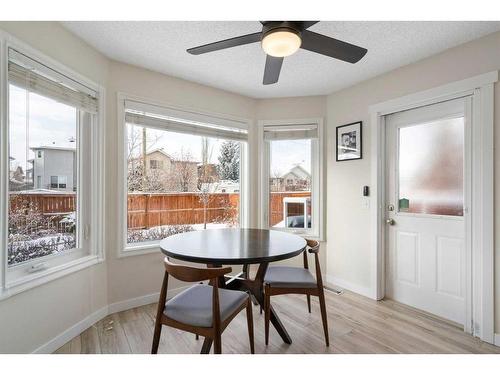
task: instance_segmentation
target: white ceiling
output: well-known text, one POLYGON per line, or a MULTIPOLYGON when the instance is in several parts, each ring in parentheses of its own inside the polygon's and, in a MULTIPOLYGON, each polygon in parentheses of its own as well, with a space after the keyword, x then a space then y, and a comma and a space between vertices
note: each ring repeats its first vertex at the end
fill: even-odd
POLYGON ((500 30, 500 22, 353 22, 323 21, 311 27, 310 30, 365 47, 369 51, 361 61, 354 65, 303 50, 285 59, 278 84, 262 86, 265 55, 258 43, 196 56, 187 53, 185 49, 211 42, 261 30, 261 24, 256 21, 234 22, 230 21, 212 22, 183 22, 175 21, 147 22, 93 22, 63 22, 63 26, 112 59, 169 75, 256 98, 321 95, 330 93, 440 52, 449 48, 500 30))

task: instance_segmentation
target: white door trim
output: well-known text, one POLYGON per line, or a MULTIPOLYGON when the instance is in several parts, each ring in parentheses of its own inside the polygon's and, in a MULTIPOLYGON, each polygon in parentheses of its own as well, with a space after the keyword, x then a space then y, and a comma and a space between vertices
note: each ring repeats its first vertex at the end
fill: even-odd
POLYGON ((493 86, 498 80, 498 70, 463 80, 370 106, 372 131, 371 140, 371 188, 373 201, 371 205, 371 240, 372 298, 383 299, 385 292, 385 243, 384 239, 385 163, 385 127, 384 116, 388 114, 466 96, 473 96, 473 120, 471 150, 472 160, 472 205, 470 233, 467 234, 472 236, 472 256, 467 267, 472 270, 472 293, 467 293, 466 300, 467 305, 472 307, 470 318, 464 328, 488 343, 494 343, 494 229, 493 225, 494 215, 494 174, 493 163, 494 95, 493 86))

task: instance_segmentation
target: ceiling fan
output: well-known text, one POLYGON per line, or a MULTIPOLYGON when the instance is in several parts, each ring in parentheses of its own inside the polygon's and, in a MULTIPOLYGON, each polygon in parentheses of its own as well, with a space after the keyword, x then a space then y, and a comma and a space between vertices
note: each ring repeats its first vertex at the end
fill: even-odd
POLYGON ((188 49, 187 52, 191 54, 197 55, 247 44, 261 42, 262 48, 267 55, 263 80, 264 85, 274 84, 278 81, 284 57, 290 56, 300 48, 351 63, 356 63, 367 53, 367 49, 339 40, 307 30, 307 29, 320 21, 261 21, 263 31, 232 38, 188 49))

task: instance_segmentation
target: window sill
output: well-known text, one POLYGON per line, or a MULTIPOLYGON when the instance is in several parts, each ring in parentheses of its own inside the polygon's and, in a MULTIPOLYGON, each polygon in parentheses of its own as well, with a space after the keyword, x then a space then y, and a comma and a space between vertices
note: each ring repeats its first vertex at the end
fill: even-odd
POLYGON ((36 274, 31 274, 10 283, 2 290, 0 290, 0 301, 11 297, 15 295, 36 287, 40 286, 49 282, 60 278, 89 267, 104 261, 104 258, 94 255, 89 255, 59 266, 51 268, 36 274))
POLYGON ((132 256, 136 256, 156 253, 160 253, 160 249, 159 242, 153 242, 155 243, 136 244, 138 245, 130 246, 126 247, 119 252, 118 258, 124 258, 132 256))
POLYGON ((324 242, 324 240, 323 236, 313 232, 310 232, 298 229, 292 229, 278 228, 272 227, 274 228, 267 228, 265 229, 280 231, 282 232, 296 235, 306 239, 315 240, 320 242, 324 242))

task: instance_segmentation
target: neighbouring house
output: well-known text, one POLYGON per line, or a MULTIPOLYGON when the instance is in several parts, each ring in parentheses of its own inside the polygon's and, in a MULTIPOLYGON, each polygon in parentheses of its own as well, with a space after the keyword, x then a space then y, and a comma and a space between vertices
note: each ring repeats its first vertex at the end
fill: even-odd
POLYGON ((29 148, 34 152, 33 167, 33 187, 36 189, 46 189, 62 191, 75 191, 77 182, 76 165, 76 149, 69 147, 45 146, 29 148))
POLYGON ((15 158, 9 156, 9 191, 17 191, 25 189, 27 185, 26 180, 25 174, 22 167, 16 163, 15 158))
POLYGON ((280 176, 271 177, 271 191, 277 192, 282 191, 300 191, 309 190, 311 185, 311 175, 306 169, 299 165, 297 165, 285 173, 280 176))
MULTIPOLYGON (((150 190, 185 192, 197 190, 198 176, 197 166, 200 162, 189 160, 180 160, 173 157, 167 153, 162 149, 156 149, 147 152, 145 160, 146 174, 149 178, 150 190)), ((142 158, 137 158, 129 161, 129 167, 133 167, 133 163, 142 163, 142 158)))
POLYGON ((219 176, 218 169, 216 164, 199 164, 198 167, 198 180, 199 184, 212 183, 218 182, 220 178, 219 176))
POLYGON ((32 175, 33 169, 32 167, 33 163, 32 159, 28 160, 28 163, 32 165, 25 172, 21 164, 13 157, 9 155, 9 191, 19 191, 31 189, 33 188, 33 179, 32 175))
POLYGON ((215 192, 220 193, 239 193, 240 191, 240 185, 238 181, 226 180, 220 180, 217 184, 216 182, 216 187, 215 192))

